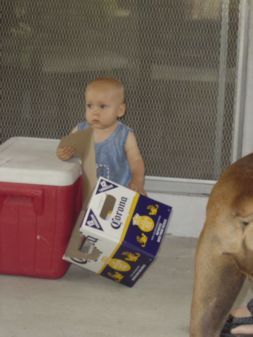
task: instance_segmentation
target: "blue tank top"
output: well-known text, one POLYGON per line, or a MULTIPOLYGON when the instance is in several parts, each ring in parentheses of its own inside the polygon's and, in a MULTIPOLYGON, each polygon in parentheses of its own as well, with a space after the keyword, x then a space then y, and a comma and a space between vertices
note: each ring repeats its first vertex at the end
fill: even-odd
MULTIPOLYGON (((131 179, 131 173, 125 151, 125 143, 129 133, 131 129, 122 123, 118 121, 118 124, 114 132, 107 139, 100 143, 95 144, 96 161, 97 173, 97 177, 103 177, 124 186, 128 186, 131 179)), ((77 125, 77 130, 82 130, 87 128, 90 126, 84 121, 77 125)))

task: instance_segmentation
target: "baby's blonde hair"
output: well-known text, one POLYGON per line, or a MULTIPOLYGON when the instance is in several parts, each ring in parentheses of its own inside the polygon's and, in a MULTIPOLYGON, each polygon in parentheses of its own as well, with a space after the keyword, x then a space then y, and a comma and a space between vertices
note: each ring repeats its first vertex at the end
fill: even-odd
POLYGON ((85 93, 90 89, 94 87, 97 87, 101 89, 107 88, 106 89, 110 88, 118 91, 120 98, 122 103, 125 103, 125 97, 124 88, 122 83, 120 80, 109 77, 100 77, 102 78, 97 78, 89 82, 87 86, 86 87, 85 93))

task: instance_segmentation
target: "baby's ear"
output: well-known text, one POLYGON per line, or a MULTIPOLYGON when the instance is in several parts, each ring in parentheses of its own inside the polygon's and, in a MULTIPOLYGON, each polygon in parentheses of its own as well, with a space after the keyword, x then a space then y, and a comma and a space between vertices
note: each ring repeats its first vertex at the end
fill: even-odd
POLYGON ((124 116, 126 112, 126 104, 125 103, 121 103, 119 108, 118 115, 119 118, 124 116))

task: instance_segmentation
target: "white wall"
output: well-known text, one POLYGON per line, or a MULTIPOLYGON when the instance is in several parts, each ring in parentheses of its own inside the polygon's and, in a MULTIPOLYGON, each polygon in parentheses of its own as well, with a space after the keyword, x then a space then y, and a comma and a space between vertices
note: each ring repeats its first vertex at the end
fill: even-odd
POLYGON ((173 210, 169 224, 168 231, 167 233, 177 236, 198 237, 201 230, 203 226, 205 218, 205 211, 208 198, 203 196, 172 195, 163 193, 154 193, 150 192, 152 193, 148 193, 149 197, 153 198, 158 201, 165 203, 173 207, 173 210))

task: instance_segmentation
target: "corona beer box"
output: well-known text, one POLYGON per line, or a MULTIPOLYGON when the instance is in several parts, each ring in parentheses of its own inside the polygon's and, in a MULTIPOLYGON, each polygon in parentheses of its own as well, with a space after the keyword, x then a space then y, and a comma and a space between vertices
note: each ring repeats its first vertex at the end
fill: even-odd
POLYGON ((55 140, 19 137, 13 137, 0 146, 0 274, 10 274, 49 278, 60 278, 67 270, 70 264, 61 259, 66 249, 72 230, 82 206, 82 181, 79 160, 73 159, 67 162, 63 162, 56 157, 56 151, 59 141, 55 140))
POLYGON ((166 229, 171 212, 171 207, 142 195, 106 179, 100 177, 90 199, 86 213, 85 210, 79 218, 78 226, 83 238, 79 248, 86 258, 63 256, 66 260, 79 265, 101 275, 131 287, 147 269, 154 259, 157 253, 166 229))

